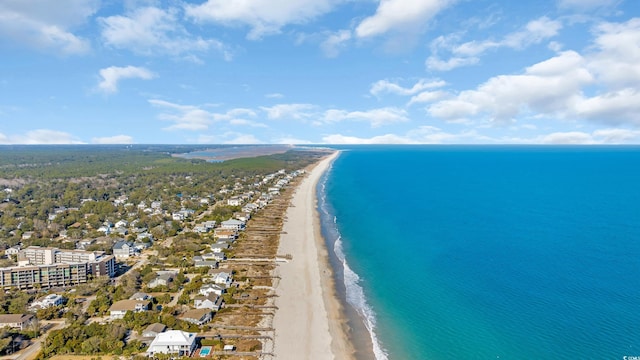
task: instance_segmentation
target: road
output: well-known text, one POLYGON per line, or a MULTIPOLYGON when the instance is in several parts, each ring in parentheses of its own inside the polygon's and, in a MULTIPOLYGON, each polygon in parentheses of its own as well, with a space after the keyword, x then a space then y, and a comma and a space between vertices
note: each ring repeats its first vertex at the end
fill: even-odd
POLYGON ((30 360, 35 358, 41 349, 42 343, 46 338, 51 331, 56 330, 63 329, 66 325, 63 319, 56 321, 42 321, 43 325, 46 324, 50 324, 54 325, 43 334, 35 340, 33 342, 30 346, 23 350, 17 353, 17 357, 13 357, 10 359, 21 360, 30 360))

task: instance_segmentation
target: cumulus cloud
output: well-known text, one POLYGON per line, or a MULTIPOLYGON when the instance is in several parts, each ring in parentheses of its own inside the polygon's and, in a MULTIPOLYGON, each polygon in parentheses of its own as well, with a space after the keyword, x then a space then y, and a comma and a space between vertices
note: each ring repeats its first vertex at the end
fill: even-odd
POLYGON ((356 28, 355 33, 358 38, 366 38, 381 35, 394 30, 413 30, 421 28, 434 16, 453 2, 452 0, 381 0, 375 14, 362 20, 356 28))
POLYGON ((173 122, 171 126, 164 128, 164 130, 189 130, 194 131, 203 130, 207 130, 214 121, 214 114, 197 106, 176 104, 162 100, 154 99, 149 100, 149 103, 153 106, 161 108, 165 111, 157 116, 159 119, 164 121, 173 122))
POLYGON ((446 82, 441 80, 435 79, 430 80, 426 79, 419 79, 412 87, 408 88, 403 87, 397 83, 384 79, 386 80, 380 80, 373 84, 370 89, 370 93, 375 96, 378 97, 384 93, 388 93, 405 96, 413 95, 428 89, 438 88, 446 85, 446 82))
POLYGON ((86 39, 74 34, 71 29, 85 23, 97 10, 100 3, 96 0, 61 0, 53 2, 45 0, 22 1, 18 0, 8 0, 0 2, 0 37, 8 39, 16 44, 23 45, 40 50, 57 52, 64 55, 84 54, 90 50, 90 42, 86 39))
POLYGON ((321 43, 320 47, 324 53, 326 57, 332 58, 337 57, 340 53, 346 46, 348 41, 351 40, 352 36, 351 31, 347 30, 341 30, 331 34, 321 43))
POLYGON ((129 79, 136 78, 146 80, 154 79, 156 75, 147 69, 143 67, 128 66, 124 67, 111 66, 100 70, 99 73, 102 80, 98 83, 98 89, 106 93, 114 93, 118 91, 118 82, 123 79, 129 79))
POLYGON ((94 144, 133 144, 134 142, 132 137, 127 135, 115 135, 117 136, 105 137, 94 137, 91 142, 94 144))
POLYGON ((501 40, 491 40, 473 41, 465 42, 461 44, 457 43, 460 36, 459 34, 437 37, 431 44, 432 55, 427 59, 425 64, 429 70, 446 71, 451 70, 458 67, 472 65, 478 63, 482 54, 491 49, 503 48, 522 49, 532 45, 540 43, 557 35, 562 27, 562 23, 556 20, 552 20, 546 17, 542 17, 528 22, 523 29, 506 35, 501 40), (450 57, 445 60, 441 59, 438 54, 443 51, 450 52, 450 57))
POLYGON ((215 135, 201 135, 197 138, 197 142, 203 144, 236 144, 240 145, 257 144, 263 144, 264 142, 260 140, 251 134, 246 134, 235 132, 226 132, 221 134, 215 135))
POLYGON ((29 131, 24 134, 8 135, 0 134, 0 144, 25 144, 29 145, 48 144, 83 144, 83 142, 71 134, 65 132, 47 129, 39 129, 35 130, 29 131))
POLYGON ((410 106, 417 103, 425 103, 437 101, 442 99, 448 96, 447 92, 443 91, 425 91, 411 97, 411 98, 407 105, 410 106))
POLYGON ((260 109, 266 112, 268 118, 276 120, 281 119, 307 120, 313 116, 316 112, 317 106, 310 104, 296 103, 291 104, 280 104, 269 107, 261 107, 260 109))
POLYGON ((376 136, 369 138, 365 138, 353 136, 347 136, 339 134, 331 134, 333 135, 328 135, 322 138, 323 142, 327 144, 349 144, 347 145, 356 144, 358 145, 363 144, 417 144, 417 143, 409 139, 399 136, 392 134, 388 134, 376 136))
POLYGON ((469 129, 458 132, 450 132, 434 126, 422 126, 402 134, 387 134, 368 137, 360 137, 337 134, 326 135, 322 138, 323 142, 329 144, 505 144, 568 145, 593 144, 637 144, 640 140, 640 131, 634 130, 614 128, 600 129, 592 132, 574 131, 557 132, 527 137, 495 137, 487 136, 469 129))
POLYGON ((295 1, 283 0, 251 0, 239 1, 217 0, 209 0, 199 5, 185 5, 185 11, 188 16, 199 22, 212 22, 229 26, 240 24, 248 25, 251 29, 247 37, 254 40, 259 39, 266 35, 279 33, 282 27, 292 24, 303 24, 331 11, 342 0, 299 0, 295 1))
POLYGON ((158 115, 158 118, 164 121, 174 122, 174 124, 163 129, 165 130, 190 130, 194 131, 207 130, 212 124, 220 122, 233 126, 259 128, 266 128, 269 126, 251 119, 257 118, 257 114, 255 110, 244 108, 238 108, 230 109, 225 112, 215 112, 205 109, 213 105, 181 105, 158 99, 153 99, 148 102, 153 106, 163 109, 163 112, 158 115))
POLYGON ((406 110, 393 107, 387 107, 383 108, 375 109, 364 111, 349 111, 337 109, 330 109, 325 111, 319 123, 335 123, 347 120, 362 121, 370 123, 371 127, 375 128, 385 125, 401 122, 405 122, 409 121, 407 112, 406 110))
POLYGON ((183 59, 198 62, 202 61, 193 53, 200 53, 215 50, 221 53, 229 61, 232 57, 232 53, 223 43, 215 39, 206 39, 191 34, 180 24, 179 9, 175 8, 162 9, 155 7, 142 7, 134 10, 125 15, 121 15, 99 18, 99 22, 102 28, 102 37, 107 45, 119 49, 126 49, 138 54, 149 55, 161 55, 166 54, 176 56, 183 56, 183 59))
POLYGON ((561 52, 551 58, 528 67, 521 75, 500 75, 491 78, 473 90, 465 90, 436 102, 428 107, 428 111, 431 116, 448 121, 469 121, 474 118, 487 120, 493 124, 507 124, 524 115, 555 117, 561 119, 580 120, 584 119, 612 125, 625 125, 640 126, 640 19, 635 18, 623 23, 603 23, 595 26, 593 43, 583 54, 570 50, 561 52))
POLYGON ((614 5, 619 1, 616 0, 559 0, 557 5, 561 8, 574 10, 583 11, 591 10, 599 8, 608 8, 614 5))

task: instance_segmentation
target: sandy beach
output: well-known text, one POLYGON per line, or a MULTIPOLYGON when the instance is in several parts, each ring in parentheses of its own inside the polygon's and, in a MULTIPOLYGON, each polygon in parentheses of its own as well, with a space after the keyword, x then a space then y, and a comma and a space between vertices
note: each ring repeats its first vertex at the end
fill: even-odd
POLYGON ((316 209, 316 184, 338 153, 336 152, 319 163, 300 184, 293 195, 292 202, 286 213, 287 220, 284 224, 279 246, 278 254, 292 254, 292 260, 278 265, 276 272, 281 278, 276 289, 277 296, 275 303, 278 308, 273 320, 275 331, 274 352, 278 360, 297 359, 353 359, 353 348, 348 339, 341 305, 336 296, 333 278, 325 244, 320 232, 319 216, 316 209))

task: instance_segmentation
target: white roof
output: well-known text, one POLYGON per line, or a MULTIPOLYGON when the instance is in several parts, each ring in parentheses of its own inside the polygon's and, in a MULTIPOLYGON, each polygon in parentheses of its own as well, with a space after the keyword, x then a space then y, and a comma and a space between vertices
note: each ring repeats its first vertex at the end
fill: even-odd
POLYGON ((150 345, 150 349, 156 346, 171 346, 186 345, 190 346, 195 342, 196 338, 196 333, 192 333, 186 332, 179 330, 172 330, 162 333, 158 333, 150 345))
POLYGON ((232 219, 224 221, 220 224, 225 225, 240 225, 245 223, 243 222, 235 219, 232 219))

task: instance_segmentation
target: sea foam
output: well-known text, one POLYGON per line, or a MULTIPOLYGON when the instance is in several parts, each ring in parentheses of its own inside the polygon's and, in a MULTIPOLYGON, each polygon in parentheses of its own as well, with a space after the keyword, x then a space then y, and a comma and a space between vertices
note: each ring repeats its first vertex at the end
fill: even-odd
MULTIPOLYGON (((335 239, 333 249, 335 256, 339 260, 343 267, 343 281, 345 288, 347 301, 356 311, 360 315, 372 341, 372 350, 376 360, 388 360, 388 354, 381 345, 376 334, 376 316, 374 311, 368 303, 363 288, 359 285, 360 277, 349 267, 342 245, 342 238, 339 230, 337 226, 337 219, 334 215, 333 220, 333 230, 335 239)), ((326 182, 332 167, 330 167, 323 178, 320 184, 321 189, 320 194, 319 208, 326 218, 330 216, 326 200, 326 191, 325 193, 326 182)))

